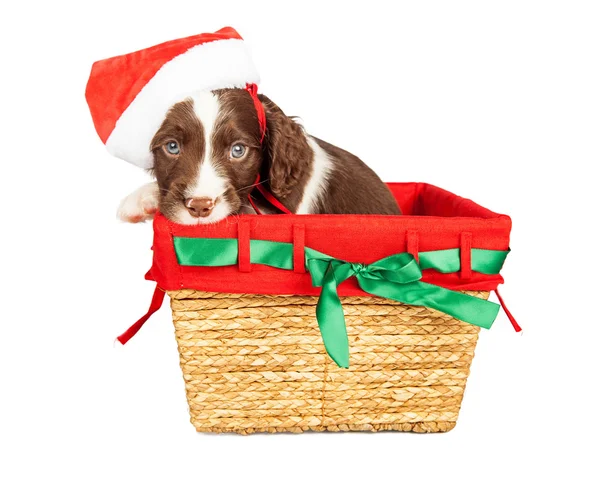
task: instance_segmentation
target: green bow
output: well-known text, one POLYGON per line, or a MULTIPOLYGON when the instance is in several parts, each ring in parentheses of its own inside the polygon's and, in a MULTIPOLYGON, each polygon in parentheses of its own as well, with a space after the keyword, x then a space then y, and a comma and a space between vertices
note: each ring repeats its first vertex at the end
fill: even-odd
POLYGON ((306 266, 311 275, 313 286, 322 288, 316 310, 317 320, 327 352, 339 367, 349 368, 349 346, 344 314, 341 302, 337 292, 337 286, 350 277, 355 276, 361 289, 371 294, 413 305, 425 306, 436 309, 469 323, 486 328, 490 327, 498 312, 499 305, 480 299, 420 281, 422 277, 421 270, 413 255, 406 253, 392 255, 368 265, 348 262, 331 257, 307 247, 305 251, 306 257, 306 266))

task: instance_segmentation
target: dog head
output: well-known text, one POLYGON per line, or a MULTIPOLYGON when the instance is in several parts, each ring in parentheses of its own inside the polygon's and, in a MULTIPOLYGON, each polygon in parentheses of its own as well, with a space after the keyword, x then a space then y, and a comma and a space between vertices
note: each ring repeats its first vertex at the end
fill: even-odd
POLYGON ((246 199, 259 173, 263 180, 268 180, 271 191, 285 204, 293 205, 294 190, 312 160, 312 153, 302 128, 285 114, 265 96, 260 96, 267 118, 267 132, 262 142, 258 116, 251 95, 244 89, 225 89, 208 92, 199 92, 172 106, 152 141, 151 147, 154 157, 154 172, 160 191, 159 210, 170 220, 184 224, 214 223, 232 214, 253 212, 246 199))

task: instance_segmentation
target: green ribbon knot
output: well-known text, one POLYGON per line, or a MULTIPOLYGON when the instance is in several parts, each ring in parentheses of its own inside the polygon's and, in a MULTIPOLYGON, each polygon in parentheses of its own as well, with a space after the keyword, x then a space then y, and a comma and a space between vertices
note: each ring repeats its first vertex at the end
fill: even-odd
POLYGON ((356 277, 359 287, 370 294, 410 304, 434 308, 474 325, 489 328, 497 315, 499 306, 493 303, 427 283, 421 282, 422 274, 420 266, 411 253, 403 253, 392 255, 368 265, 340 260, 307 247, 305 251, 306 257, 306 266, 311 276, 313 286, 322 288, 316 309, 317 320, 327 353, 339 367, 349 368, 349 345, 343 308, 337 290, 337 286, 351 277, 356 277))

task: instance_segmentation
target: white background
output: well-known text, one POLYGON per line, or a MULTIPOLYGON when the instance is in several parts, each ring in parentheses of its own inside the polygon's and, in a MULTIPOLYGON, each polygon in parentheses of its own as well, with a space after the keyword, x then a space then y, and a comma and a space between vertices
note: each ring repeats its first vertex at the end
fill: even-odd
POLYGON ((342 2, 114 1, 89 2, 5 2, 1 8, 1 187, 2 202, 0 283, 0 477, 40 477, 83 478, 192 477, 542 477, 550 473, 568 477, 598 477, 598 378, 598 162, 600 158, 600 15, 596 2, 564 1, 342 2), (512 250, 504 269, 504 296, 525 332, 516 335, 502 313, 491 331, 482 332, 458 425, 449 434, 427 435, 376 433, 235 436, 197 434, 190 424, 169 310, 166 305, 124 349, 113 348, 113 339, 146 310, 154 286, 142 279, 150 264, 151 225, 119 225, 114 215, 120 199, 148 179, 143 171, 109 156, 95 133, 84 98, 85 84, 93 61, 176 38, 217 29, 228 24, 237 28, 250 44, 263 79, 261 89, 289 114, 301 116, 309 132, 359 155, 387 181, 423 181, 435 184, 513 218, 512 250))

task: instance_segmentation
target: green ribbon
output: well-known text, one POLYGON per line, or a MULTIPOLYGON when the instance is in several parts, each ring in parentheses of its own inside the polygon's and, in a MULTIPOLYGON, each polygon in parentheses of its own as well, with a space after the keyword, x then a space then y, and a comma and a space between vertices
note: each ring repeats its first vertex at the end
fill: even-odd
MULTIPOLYGON (((305 265, 311 275, 313 286, 322 288, 316 310, 317 320, 327 352, 339 367, 349 368, 349 347, 346 326, 341 301, 337 292, 337 286, 354 275, 361 289, 368 293, 408 304, 433 308, 466 322, 485 328, 490 328, 498 313, 500 305, 421 281, 422 275, 421 270, 431 268, 443 273, 460 271, 460 249, 451 249, 419 253, 419 264, 410 253, 394 254, 368 265, 341 260, 305 247, 305 265)), ((224 266, 238 264, 238 245, 236 239, 214 239, 174 237, 174 247, 179 264, 183 266, 224 266)), ((250 261, 254 264, 260 264, 288 270, 293 270, 293 245, 289 243, 274 242, 261 240, 250 240, 250 261)), ((509 251, 472 249, 471 266, 474 271, 486 274, 498 274, 509 251)))
MULTIPOLYGON (((173 241, 178 263, 183 266, 229 266, 238 264, 238 241, 234 239, 173 237, 173 241)), ((250 263, 255 264, 260 264, 287 270, 293 270, 293 244, 261 240, 250 240, 250 263)))
POLYGON ((306 247, 306 264, 312 278, 313 286, 322 287, 317 306, 316 315, 326 349, 331 358, 341 367, 349 368, 349 349, 343 308, 337 292, 337 286, 350 277, 355 276, 361 289, 368 293, 408 304, 433 308, 466 322, 485 328, 490 328, 497 315, 500 305, 421 281, 421 269, 412 254, 404 253, 393 255, 368 265, 342 261, 306 247))

